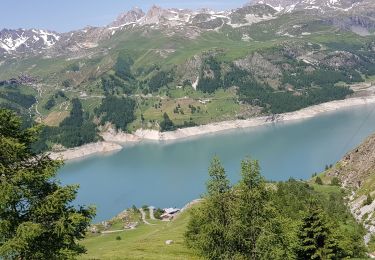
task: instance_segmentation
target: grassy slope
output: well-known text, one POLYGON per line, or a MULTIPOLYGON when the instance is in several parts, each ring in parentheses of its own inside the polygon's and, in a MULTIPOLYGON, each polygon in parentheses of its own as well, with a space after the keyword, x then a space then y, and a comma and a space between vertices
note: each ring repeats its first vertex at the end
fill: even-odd
POLYGON ((146 121, 150 121, 155 120, 160 122, 163 118, 163 113, 166 112, 174 123, 181 126, 186 121, 190 121, 191 118, 196 124, 206 124, 212 122, 233 119, 241 112, 241 106, 238 102, 235 92, 230 90, 221 90, 211 95, 206 95, 202 92, 189 89, 181 90, 178 89, 170 91, 172 96, 173 97, 164 99, 158 98, 153 98, 142 102, 138 100, 140 105, 136 112, 137 120, 130 125, 128 129, 135 130, 143 126, 140 119, 142 113, 146 121), (192 113, 191 108, 188 106, 191 105, 197 108, 200 107, 200 112, 192 113), (174 113, 175 108, 180 105, 182 113, 174 113), (206 99, 211 100, 205 104, 200 103, 206 99), (161 106, 156 108, 153 106, 159 104, 160 101, 161 106))
POLYGON ((87 254, 82 256, 81 259, 175 259, 201 259, 184 245, 184 240, 183 236, 189 217, 188 211, 178 217, 174 222, 168 222, 154 221, 155 225, 148 225, 142 224, 136 228, 138 229, 118 233, 95 236, 91 235, 82 242, 82 243, 88 250, 87 254), (171 245, 166 245, 164 241, 172 240, 175 242, 171 245), (117 235, 121 237, 121 240, 116 240, 117 235))
MULTIPOLYGON (((176 220, 167 223, 156 221, 154 226, 142 224, 135 230, 106 235, 94 236, 90 234, 82 243, 88 250, 87 254, 82 256, 81 259, 175 259, 200 259, 194 252, 185 246, 183 237, 189 218, 189 210, 180 215, 176 220), (168 240, 174 240, 173 244, 168 246, 164 243, 168 240), (121 236, 121 240, 116 240, 116 236, 121 236)), ((327 185, 317 185, 310 181, 315 190, 328 199, 331 194, 337 194, 341 192, 340 187, 327 185)), ((344 227, 346 228, 352 228, 351 220, 344 227)), ((120 228, 120 225, 115 225, 111 228, 116 229, 120 228)))
MULTIPOLYGON (((43 106, 56 91, 62 88, 61 83, 66 79, 74 81, 74 88, 65 93, 70 98, 79 97, 82 90, 91 97, 83 101, 85 111, 92 112, 101 102, 102 91, 99 78, 102 73, 110 72, 119 52, 127 52, 135 59, 134 71, 140 68, 148 68, 156 65, 166 70, 183 63, 190 58, 205 51, 216 49, 223 51, 219 59, 225 61, 232 61, 253 52, 260 52, 274 47, 285 41, 292 41, 297 44, 309 42, 319 44, 328 49, 333 46, 360 45, 369 40, 373 37, 360 37, 349 32, 339 32, 335 28, 312 22, 308 27, 304 27, 303 32, 308 31, 312 34, 303 36, 298 32, 294 32, 293 25, 306 24, 311 17, 285 15, 277 19, 239 28, 224 27, 220 32, 212 31, 204 33, 194 39, 188 39, 177 32, 168 36, 157 30, 149 30, 145 33, 139 29, 117 32, 112 38, 102 42, 96 54, 88 58, 69 59, 65 57, 49 58, 37 57, 7 62, 0 66, 0 79, 5 79, 16 76, 21 72, 25 72, 41 79, 43 83, 38 109, 47 124, 56 126, 67 114, 65 109, 60 109, 60 102, 50 111, 43 109, 43 106), (175 51, 162 58, 156 50, 171 49, 175 51), (292 29, 291 33, 295 33, 297 37, 291 38, 279 33, 279 31, 288 32, 292 29), (68 69, 75 64, 82 65, 79 72, 72 72, 68 69), (252 36, 250 41, 240 40, 244 34, 252 36)), ((162 111, 153 109, 153 105, 159 102, 159 98, 155 97, 148 101, 148 104, 142 104, 137 112, 138 120, 130 126, 129 130, 141 127, 140 115, 143 114, 146 120, 153 120, 160 121, 164 112, 167 112, 176 124, 181 124, 192 119, 195 123, 200 124, 230 119, 234 119, 248 108, 238 104, 236 95, 232 93, 217 93, 207 96, 213 101, 203 108, 199 103, 199 99, 205 98, 206 94, 200 92, 173 90, 174 86, 170 86, 170 91, 174 100, 163 100, 162 111), (182 104, 185 114, 174 114, 173 111, 179 98, 187 96, 191 99, 182 104), (187 113, 189 105, 201 106, 205 113, 195 114, 187 113)), ((140 79, 147 80, 150 75, 144 75, 140 79)))

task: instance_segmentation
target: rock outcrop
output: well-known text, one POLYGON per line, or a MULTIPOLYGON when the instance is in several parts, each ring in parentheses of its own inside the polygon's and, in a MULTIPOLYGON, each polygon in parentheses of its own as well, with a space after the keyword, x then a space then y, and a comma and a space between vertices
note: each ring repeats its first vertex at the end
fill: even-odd
POLYGON ((357 220, 357 221, 362 222, 368 232, 364 238, 367 244, 370 240, 372 235, 375 234, 375 200, 373 200, 375 193, 375 134, 367 139, 364 143, 350 152, 333 168, 328 171, 325 175, 331 178, 335 177, 339 178, 344 188, 350 192, 348 202, 352 213, 357 220))

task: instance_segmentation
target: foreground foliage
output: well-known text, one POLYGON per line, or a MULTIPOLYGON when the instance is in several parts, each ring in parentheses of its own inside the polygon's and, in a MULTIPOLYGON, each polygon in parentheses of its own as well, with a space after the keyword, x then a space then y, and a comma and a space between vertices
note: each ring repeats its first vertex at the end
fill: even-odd
POLYGON ((60 186, 55 178, 57 169, 61 166, 61 162, 51 160, 48 156, 34 154, 30 148, 38 133, 38 128, 34 127, 26 129, 21 129, 21 120, 12 113, 6 110, 0 110, 0 245, 0 258, 5 259, 68 259, 85 252, 84 247, 80 246, 76 241, 83 238, 85 231, 94 215, 94 209, 82 207, 78 209, 71 206, 71 202, 76 198, 77 186, 60 186))
POLYGON ((317 208, 313 208, 305 217, 301 226, 298 234, 298 238, 300 242, 300 247, 297 253, 299 259, 340 259, 346 256, 338 244, 338 240, 333 236, 332 231, 327 221, 324 213, 321 209, 317 208))
POLYGON ((209 171, 210 179, 207 185, 207 193, 204 200, 198 208, 194 209, 185 236, 188 246, 196 250, 199 254, 208 259, 341 259, 347 257, 360 257, 364 255, 365 247, 362 240, 363 228, 354 221, 343 202, 343 195, 339 192, 329 193, 329 196, 323 196, 308 184, 291 180, 285 183, 267 184, 261 175, 258 162, 247 159, 241 163, 242 180, 232 188, 219 161, 216 157, 212 163, 209 171))

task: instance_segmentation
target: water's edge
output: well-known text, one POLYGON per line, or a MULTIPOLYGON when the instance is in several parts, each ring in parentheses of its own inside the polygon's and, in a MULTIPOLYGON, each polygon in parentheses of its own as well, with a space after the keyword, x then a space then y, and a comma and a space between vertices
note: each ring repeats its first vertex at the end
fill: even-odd
POLYGON ((58 177, 64 185, 75 184, 81 184, 75 205, 86 205, 95 204, 98 208, 98 214, 95 221, 104 220, 116 215, 124 209, 130 207, 134 204, 139 207, 152 204, 157 207, 180 207, 204 193, 208 167, 213 156, 219 156, 232 183, 238 181, 240 177, 240 160, 248 156, 260 161, 262 172, 266 179, 275 181, 286 180, 290 177, 298 179, 309 179, 313 173, 324 171, 325 165, 333 164, 342 158, 347 152, 355 147, 375 131, 375 104, 360 106, 350 107, 313 117, 307 120, 283 122, 193 137, 186 139, 156 141, 148 140, 131 145, 127 144, 125 148, 115 153, 94 155, 83 160, 70 161, 58 172, 58 177))
POLYGON ((71 149, 59 152, 54 152, 50 153, 50 157, 54 159, 60 159, 66 161, 81 159, 94 155, 111 153, 120 151, 127 145, 138 143, 142 141, 171 141, 184 139, 237 129, 243 129, 275 123, 302 120, 318 116, 325 113, 334 111, 345 108, 356 106, 371 104, 375 103, 375 96, 367 96, 369 97, 349 98, 349 99, 333 101, 309 107, 293 112, 272 116, 266 116, 253 118, 245 120, 234 120, 208 124, 195 127, 191 127, 163 133, 155 130, 149 130, 139 129, 133 134, 129 134, 112 130, 105 132, 101 134, 104 140, 103 142, 94 143, 71 149))

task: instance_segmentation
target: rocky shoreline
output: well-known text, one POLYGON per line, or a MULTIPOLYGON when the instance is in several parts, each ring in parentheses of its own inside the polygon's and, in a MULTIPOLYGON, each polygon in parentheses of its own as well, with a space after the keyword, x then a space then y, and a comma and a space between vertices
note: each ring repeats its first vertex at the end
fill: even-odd
POLYGON ((53 152, 49 153, 50 158, 57 160, 63 160, 65 161, 79 159, 93 155, 98 154, 103 154, 122 150, 123 148, 124 147, 119 144, 110 142, 100 142, 96 143, 93 143, 85 145, 75 148, 59 152, 53 152))
POLYGON ((110 130, 101 134, 103 138, 104 142, 90 144, 56 153, 51 153, 51 158, 57 159, 68 160, 78 159, 92 155, 117 151, 121 150, 125 144, 140 142, 144 140, 157 141, 164 141, 185 139, 187 138, 231 130, 249 128, 274 123, 300 120, 314 117, 323 113, 330 112, 349 107, 370 104, 375 104, 375 95, 371 96, 351 98, 343 100, 333 101, 309 107, 293 112, 278 115, 258 117, 245 120, 238 120, 226 121, 181 129, 169 132, 160 132, 155 130, 139 129, 134 134, 129 134, 121 132, 117 132, 110 130))

